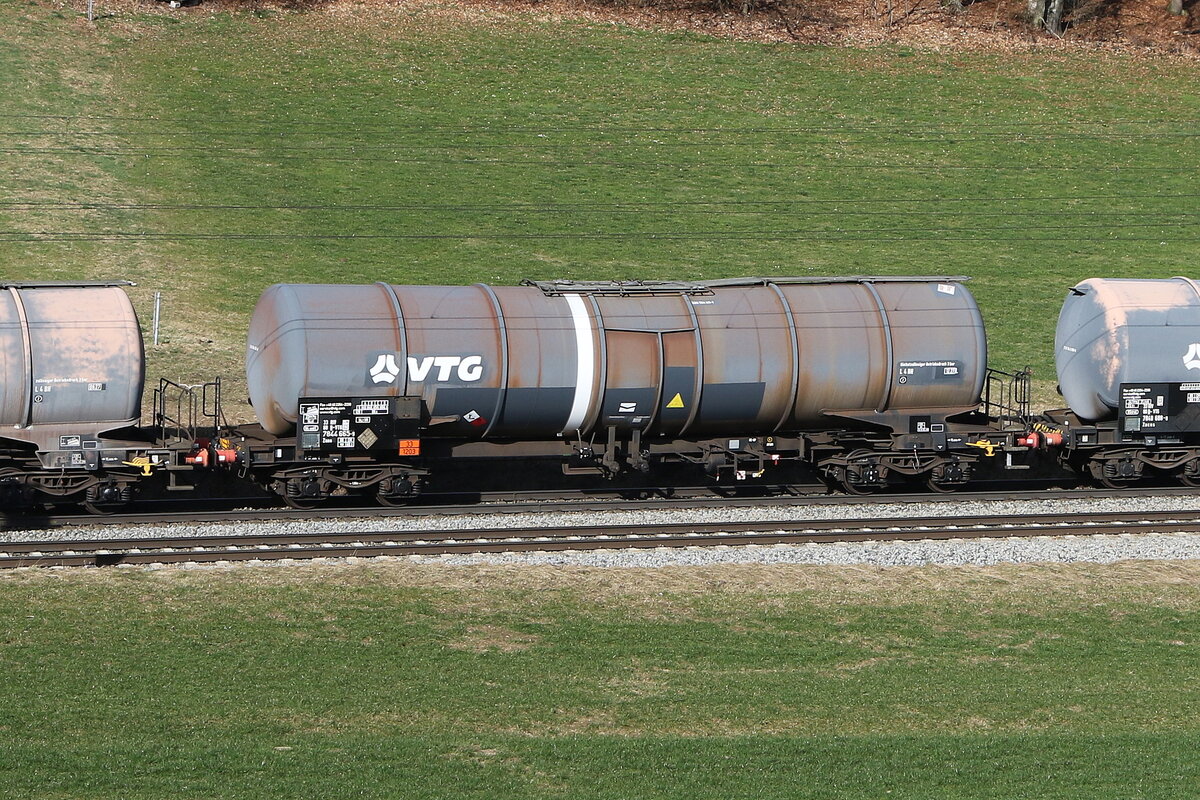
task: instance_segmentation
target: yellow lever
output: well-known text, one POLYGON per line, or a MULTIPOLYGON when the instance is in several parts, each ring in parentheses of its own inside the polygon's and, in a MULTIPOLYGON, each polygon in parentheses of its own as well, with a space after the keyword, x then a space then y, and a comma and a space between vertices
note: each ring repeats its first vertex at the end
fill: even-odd
POLYGON ((967 445, 979 448, 985 451, 986 456, 991 457, 995 455, 995 452, 1000 445, 994 442, 985 439, 981 439, 974 442, 966 442, 967 445))
POLYGON ((142 477, 151 476, 154 466, 147 457, 136 457, 131 461, 123 461, 123 465, 140 468, 142 477))

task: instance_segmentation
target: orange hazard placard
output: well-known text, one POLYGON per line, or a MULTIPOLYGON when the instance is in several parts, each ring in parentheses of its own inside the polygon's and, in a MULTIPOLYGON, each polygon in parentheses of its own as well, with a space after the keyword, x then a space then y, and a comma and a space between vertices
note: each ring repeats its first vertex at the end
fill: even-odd
POLYGON ((402 456, 415 456, 420 455, 420 439, 406 439, 398 441, 398 454, 402 456))

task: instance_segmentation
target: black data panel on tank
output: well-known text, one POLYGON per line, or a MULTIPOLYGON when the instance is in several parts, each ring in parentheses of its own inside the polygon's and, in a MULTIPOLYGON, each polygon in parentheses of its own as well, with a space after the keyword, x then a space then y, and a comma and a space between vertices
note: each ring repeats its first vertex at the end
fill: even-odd
POLYGON ((1182 434, 1200 434, 1200 383, 1162 383, 1120 384, 1119 427, 1124 438, 1137 438, 1151 436, 1176 436, 1182 434))
POLYGON ((962 382, 967 374, 963 362, 955 360, 936 360, 934 361, 900 361, 896 371, 896 380, 898 384, 927 385, 945 382, 962 382))
POLYGON ((415 436, 416 420, 413 411, 420 408, 417 398, 374 397, 370 398, 301 398, 298 405, 297 442, 299 449, 309 456, 338 454, 349 455, 357 453, 386 451, 395 452, 399 434, 415 436))

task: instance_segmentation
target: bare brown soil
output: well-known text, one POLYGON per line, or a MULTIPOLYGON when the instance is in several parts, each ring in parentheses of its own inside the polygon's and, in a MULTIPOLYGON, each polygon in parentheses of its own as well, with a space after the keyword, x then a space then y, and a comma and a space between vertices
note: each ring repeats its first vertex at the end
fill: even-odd
MULTIPOLYGON (((1028 21, 1027 0, 736 0, 408 0, 183 0, 192 4, 171 13, 187 13, 266 9, 319 12, 360 23, 418 9, 431 15, 495 21, 508 17, 572 18, 653 30, 688 31, 743 41, 788 42, 842 46, 869 46, 887 43, 933 49, 964 49, 1005 52, 1037 50, 1061 51, 1101 49, 1135 53, 1170 53, 1200 57, 1200 0, 1184 0, 1182 16, 1169 14, 1166 0, 1067 0, 1066 29, 1060 37, 1033 28, 1028 21)), ((165 3, 148 0, 116 0, 116 5, 167 8, 165 3)))
POLYGON ((667 0, 661 5, 610 4, 594 0, 554 0, 550 3, 509 2, 505 5, 543 8, 555 5, 581 12, 612 15, 618 21, 645 27, 684 29, 736 39, 764 41, 793 41, 810 44, 857 46, 891 43, 936 48, 964 48, 1008 51, 1035 48, 1066 49, 1100 44, 1126 49, 1147 49, 1183 53, 1200 51, 1200 27, 1195 18, 1198 0, 1185 3, 1183 16, 1169 15, 1164 0, 1073 0, 1065 32, 1060 38, 1031 27, 1025 0, 982 0, 957 3, 952 0, 759 0, 758 8, 728 8, 729 0, 691 3, 667 0))

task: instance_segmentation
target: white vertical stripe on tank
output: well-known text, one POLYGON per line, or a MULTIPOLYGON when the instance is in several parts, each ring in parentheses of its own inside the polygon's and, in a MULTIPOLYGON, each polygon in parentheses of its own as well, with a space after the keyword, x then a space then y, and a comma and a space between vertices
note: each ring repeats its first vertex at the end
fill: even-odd
POLYGON ((589 412, 595 385, 595 346, 590 319, 585 302, 579 294, 565 294, 565 298, 571 311, 576 337, 577 373, 574 397, 567 423, 563 431, 564 435, 574 434, 584 424, 589 412))

